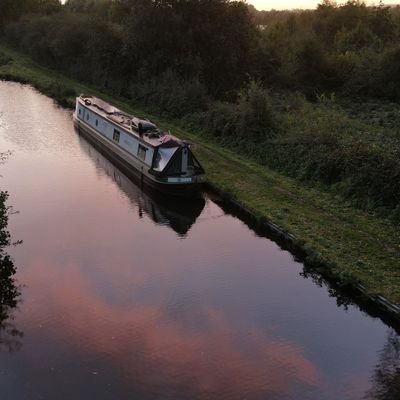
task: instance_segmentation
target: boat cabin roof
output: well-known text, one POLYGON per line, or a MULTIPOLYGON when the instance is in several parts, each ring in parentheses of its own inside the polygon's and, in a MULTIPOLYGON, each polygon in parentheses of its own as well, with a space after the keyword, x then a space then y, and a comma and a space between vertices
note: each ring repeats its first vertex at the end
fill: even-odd
POLYGON ((115 125, 119 126, 133 135, 140 141, 153 147, 161 147, 165 148, 174 147, 178 147, 186 145, 185 142, 171 135, 163 133, 155 124, 153 124, 150 120, 138 118, 124 112, 102 100, 96 97, 88 95, 80 95, 79 102, 87 108, 104 118, 112 121, 115 125), (139 133, 140 130, 142 134, 139 133))

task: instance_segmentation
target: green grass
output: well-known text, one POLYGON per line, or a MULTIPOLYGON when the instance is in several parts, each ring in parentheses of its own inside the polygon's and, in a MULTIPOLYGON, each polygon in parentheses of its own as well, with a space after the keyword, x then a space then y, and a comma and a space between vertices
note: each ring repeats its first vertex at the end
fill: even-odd
POLYGON ((370 294, 381 294, 395 304, 400 304, 400 229, 385 219, 377 217, 353 208, 341 198, 323 191, 303 186, 296 181, 237 155, 195 133, 181 127, 177 121, 172 122, 147 113, 143 110, 129 104, 127 100, 110 96, 96 89, 70 79, 56 72, 35 64, 27 57, 0 45, 0 78, 29 83, 41 91, 55 98, 63 105, 74 106, 75 95, 84 92, 99 96, 129 112, 150 118, 165 129, 169 129, 178 136, 189 140, 193 145, 195 153, 205 168, 210 183, 249 209, 258 217, 263 217, 278 225, 285 231, 295 236, 296 240, 307 253, 308 262, 323 269, 339 281, 358 282, 366 286, 370 294))

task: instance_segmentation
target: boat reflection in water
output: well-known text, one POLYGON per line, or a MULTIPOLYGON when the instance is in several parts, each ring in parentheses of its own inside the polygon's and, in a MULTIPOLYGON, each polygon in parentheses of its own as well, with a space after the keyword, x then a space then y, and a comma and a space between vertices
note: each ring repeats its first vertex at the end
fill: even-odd
POLYGON ((140 218, 146 213, 156 224, 170 226, 180 237, 185 237, 189 230, 201 213, 205 205, 205 198, 193 198, 189 199, 170 196, 165 195, 148 187, 140 182, 129 178, 116 167, 96 148, 83 137, 79 134, 79 140, 80 146, 87 155, 96 163, 96 167, 102 170, 106 175, 112 179, 127 196, 133 205, 137 206, 140 218))

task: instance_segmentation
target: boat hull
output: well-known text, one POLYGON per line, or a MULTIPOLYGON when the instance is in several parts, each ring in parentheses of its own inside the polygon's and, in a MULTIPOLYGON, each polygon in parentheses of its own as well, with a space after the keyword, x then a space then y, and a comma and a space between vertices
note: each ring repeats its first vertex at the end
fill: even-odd
POLYGON ((202 191, 204 187, 203 183, 199 182, 183 183, 171 183, 158 181, 154 176, 149 173, 146 166, 138 164, 130 155, 119 149, 113 148, 106 138, 103 137, 93 129, 75 116, 74 114, 73 119, 75 128, 78 133, 83 136, 98 150, 110 160, 119 167, 122 172, 138 184, 146 186, 168 195, 183 197, 197 198, 202 197, 202 191))

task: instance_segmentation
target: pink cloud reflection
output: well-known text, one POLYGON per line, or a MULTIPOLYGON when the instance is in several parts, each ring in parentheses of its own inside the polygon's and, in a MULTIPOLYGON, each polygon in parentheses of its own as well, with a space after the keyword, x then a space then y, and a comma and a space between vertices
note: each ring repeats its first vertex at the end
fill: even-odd
POLYGON ((72 346, 87 358, 102 354, 125 383, 145 387, 167 387, 185 385, 194 393, 202 394, 208 398, 250 398, 261 395, 284 394, 303 386, 317 387, 321 381, 317 369, 296 344, 274 338, 272 334, 256 328, 250 328, 245 332, 236 332, 225 317, 223 312, 210 305, 202 305, 196 313, 200 312, 205 321, 206 330, 187 329, 164 316, 160 305, 146 305, 136 304, 130 308, 108 304, 91 290, 79 267, 74 264, 55 269, 52 265, 36 261, 29 270, 30 291, 40 288, 35 294, 35 306, 22 315, 24 325, 34 327, 36 322, 46 313, 46 320, 52 324, 40 334, 50 336, 45 340, 59 342, 61 346, 72 346))

